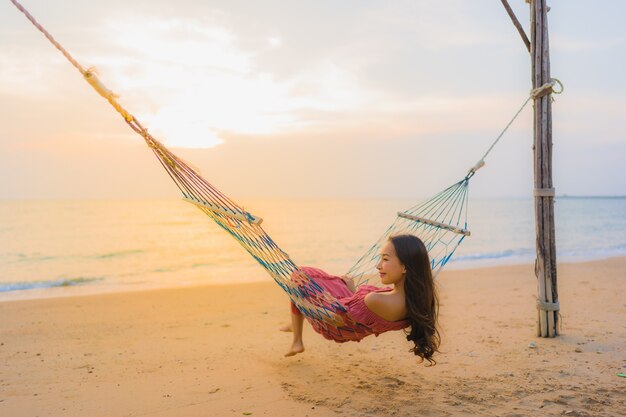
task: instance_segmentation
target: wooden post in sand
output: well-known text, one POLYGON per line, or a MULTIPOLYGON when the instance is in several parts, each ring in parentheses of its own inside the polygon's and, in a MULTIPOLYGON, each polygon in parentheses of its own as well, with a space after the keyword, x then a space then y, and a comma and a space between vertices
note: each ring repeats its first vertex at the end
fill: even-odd
POLYGON ((555 231, 554 220, 554 197, 555 193, 552 180, 552 90, 551 86, 547 12, 546 0, 526 0, 530 5, 530 21, 531 37, 529 41, 524 31, 509 5, 507 0, 500 0, 505 8, 531 55, 534 108, 534 188, 536 239, 536 252, 535 271, 538 286, 537 307, 538 312, 537 337, 554 337, 558 335, 558 317, 559 307, 557 285, 555 231))
MULTIPOLYGON (((552 179, 552 102, 551 89, 546 89, 547 94, 535 94, 534 99, 534 189, 536 236, 536 253, 535 272, 538 282, 538 297, 537 301, 538 319, 537 337, 554 337, 558 335, 558 313, 559 309, 557 285, 555 233, 554 218, 554 191, 552 179)), ((550 73, 547 9, 546 0, 530 0, 531 37, 532 85, 534 90, 551 82, 550 73)))

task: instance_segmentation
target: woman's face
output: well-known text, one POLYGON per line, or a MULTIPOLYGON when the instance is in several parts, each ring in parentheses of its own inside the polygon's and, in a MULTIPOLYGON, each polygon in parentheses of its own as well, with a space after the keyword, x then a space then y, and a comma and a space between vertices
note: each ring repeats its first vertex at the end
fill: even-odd
POLYGON ((406 268, 400 261, 396 254, 395 248, 392 242, 389 241, 382 247, 380 260, 376 267, 379 272, 382 283, 387 285, 400 283, 404 278, 406 272, 406 268))

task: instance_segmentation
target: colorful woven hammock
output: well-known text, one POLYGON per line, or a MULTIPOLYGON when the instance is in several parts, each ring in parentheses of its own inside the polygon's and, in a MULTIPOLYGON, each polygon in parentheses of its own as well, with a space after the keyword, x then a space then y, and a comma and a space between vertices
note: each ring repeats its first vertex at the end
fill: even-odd
MULTIPOLYGON (((151 135, 134 116, 122 107, 111 90, 106 88, 91 69, 85 69, 15 0, 10 0, 80 72, 86 81, 103 97, 109 102, 135 132, 142 136, 172 180, 180 190, 184 200, 195 205, 238 241, 245 250, 265 269, 305 316, 340 339, 344 334, 346 340, 353 340, 372 333, 369 328, 351 318, 342 304, 300 269, 261 227, 262 219, 244 209, 208 182, 151 135)), ((394 222, 374 245, 368 250, 347 273, 354 278, 357 285, 362 285, 377 276, 375 267, 381 246, 391 234, 411 233, 421 238, 428 249, 434 274, 438 273, 450 259, 458 246, 470 233, 467 229, 467 201, 469 180, 484 163, 484 159, 529 101, 532 95, 525 102, 478 163, 461 180, 419 205, 398 213, 394 222)))

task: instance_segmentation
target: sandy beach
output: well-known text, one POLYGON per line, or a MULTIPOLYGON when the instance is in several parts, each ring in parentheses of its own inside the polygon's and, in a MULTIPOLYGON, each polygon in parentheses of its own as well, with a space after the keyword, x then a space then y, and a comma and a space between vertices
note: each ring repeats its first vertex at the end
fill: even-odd
POLYGON ((0 302, 0 415, 4 417, 35 416, 357 416, 535 416, 539 415, 602 416, 626 415, 626 379, 616 375, 626 371, 626 258, 558 265, 563 335, 552 340, 535 337, 535 282, 532 264, 443 272, 438 278, 441 300, 442 352, 435 367, 424 367, 408 351, 409 346, 400 331, 367 338, 360 343, 334 344, 305 328, 306 352, 295 357, 283 358, 292 336, 277 330, 288 318, 287 298, 273 282, 158 290, 34 300, 0 302))

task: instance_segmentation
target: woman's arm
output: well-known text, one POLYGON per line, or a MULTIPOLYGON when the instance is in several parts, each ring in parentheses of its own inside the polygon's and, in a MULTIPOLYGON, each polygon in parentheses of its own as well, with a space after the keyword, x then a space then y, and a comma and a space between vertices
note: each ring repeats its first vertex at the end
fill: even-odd
POLYGON ((406 312, 403 306, 399 305, 396 298, 384 293, 371 292, 364 297, 364 303, 369 310, 378 316, 388 321, 396 321, 404 319, 406 316, 406 312))

